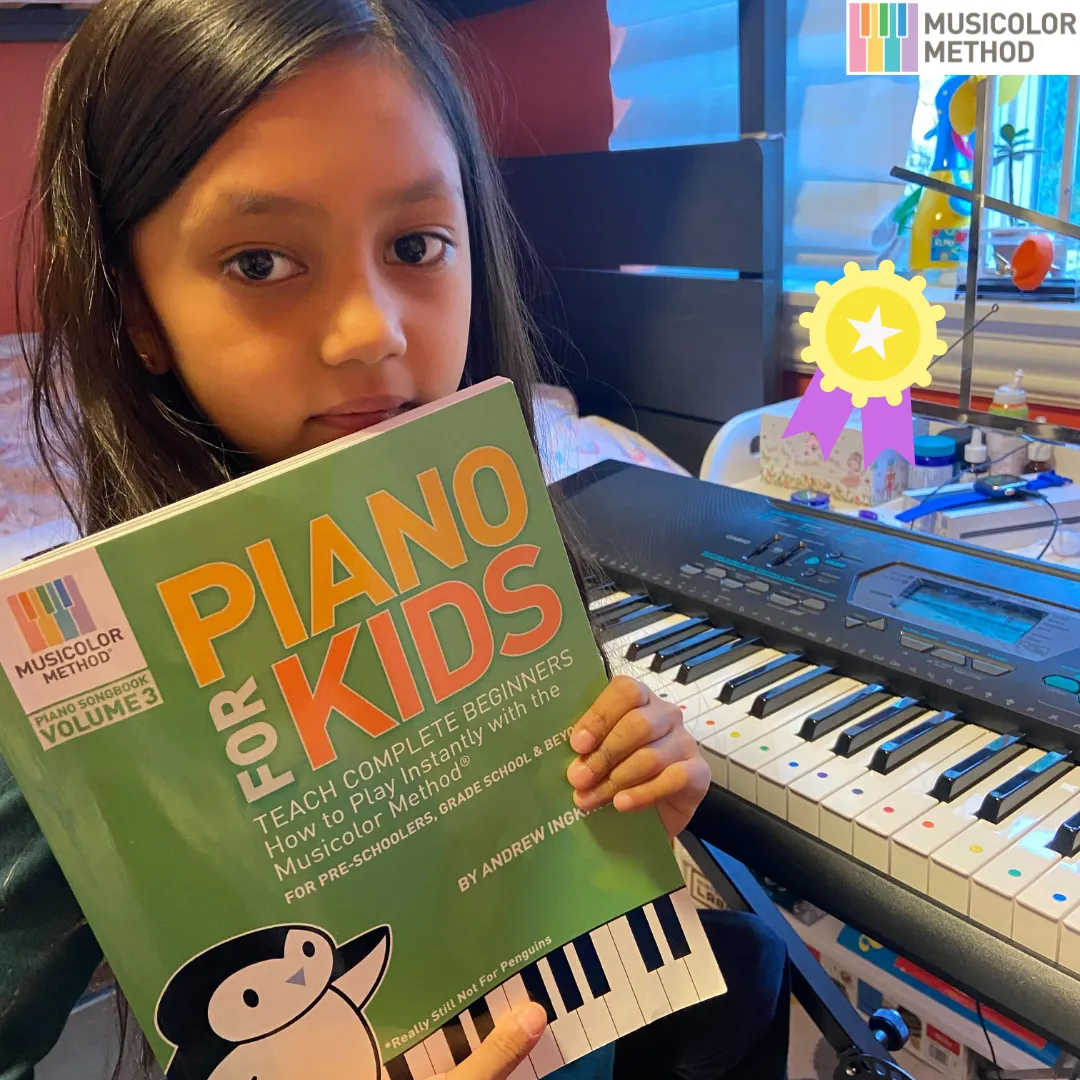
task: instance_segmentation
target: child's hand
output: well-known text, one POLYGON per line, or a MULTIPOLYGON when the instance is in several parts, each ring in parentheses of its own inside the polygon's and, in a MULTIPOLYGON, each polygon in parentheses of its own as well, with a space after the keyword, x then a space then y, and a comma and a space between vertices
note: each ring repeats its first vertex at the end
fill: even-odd
POLYGON ((710 771, 693 737, 685 729, 679 708, 654 696, 646 686, 625 676, 615 677, 576 726, 569 743, 580 756, 568 769, 568 778, 575 789, 574 800, 578 807, 588 811, 612 802, 619 812, 656 805, 669 836, 675 838, 686 827, 710 786, 710 771))
POLYGON ((506 1080, 535 1047, 547 1024, 544 1008, 532 1002, 503 1016, 479 1048, 464 1062, 447 1073, 437 1075, 433 1080, 506 1080))

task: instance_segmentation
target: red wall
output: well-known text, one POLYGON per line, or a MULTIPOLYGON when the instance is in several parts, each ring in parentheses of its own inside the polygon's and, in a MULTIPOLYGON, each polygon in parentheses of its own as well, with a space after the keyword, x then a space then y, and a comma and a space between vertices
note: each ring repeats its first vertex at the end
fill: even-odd
MULTIPOLYGON (((502 157, 605 149, 612 127, 609 27, 605 0, 536 0, 528 4, 471 20, 451 32, 463 57, 493 144, 502 157)), ((14 331, 14 268, 16 235, 29 181, 42 93, 50 61, 60 52, 60 43, 0 43, 0 101, 4 113, 0 129, 0 336, 14 331)))

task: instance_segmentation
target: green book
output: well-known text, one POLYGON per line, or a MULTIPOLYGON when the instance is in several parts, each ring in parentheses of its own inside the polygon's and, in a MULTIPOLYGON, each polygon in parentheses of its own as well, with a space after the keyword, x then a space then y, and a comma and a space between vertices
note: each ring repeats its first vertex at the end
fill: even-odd
POLYGON ((513 385, 497 378, 360 433, 45 555, 0 576, 0 746, 164 1069, 174 1078, 278 1076, 270 1062, 300 1055, 310 1078, 368 1077, 537 958, 629 911, 682 887, 676 863, 656 813, 577 812, 567 780, 570 729, 606 685, 606 674, 581 603, 513 385))

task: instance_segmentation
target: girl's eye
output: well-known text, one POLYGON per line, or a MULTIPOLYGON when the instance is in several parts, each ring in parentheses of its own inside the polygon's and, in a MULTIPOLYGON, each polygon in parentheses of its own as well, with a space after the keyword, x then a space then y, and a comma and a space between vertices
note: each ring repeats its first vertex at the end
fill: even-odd
POLYGON ((256 283, 271 283, 287 280, 303 270, 291 259, 279 252, 266 249, 254 249, 242 252, 230 259, 226 265, 226 272, 247 282, 256 283))
POLYGON ((416 266, 434 265, 445 261, 449 258, 452 248, 450 242, 444 238, 431 233, 414 233, 396 239, 391 246, 391 261, 416 266))

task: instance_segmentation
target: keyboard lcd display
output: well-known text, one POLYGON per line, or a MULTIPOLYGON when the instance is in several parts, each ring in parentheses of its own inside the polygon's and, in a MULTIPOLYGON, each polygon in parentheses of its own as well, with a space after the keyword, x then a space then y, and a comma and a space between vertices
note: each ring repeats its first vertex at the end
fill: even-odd
POLYGON ((909 585, 902 594, 891 601, 891 606, 900 612, 1005 643, 1016 643, 1047 615, 1045 611, 996 596, 972 591, 938 581, 920 578, 909 585))

